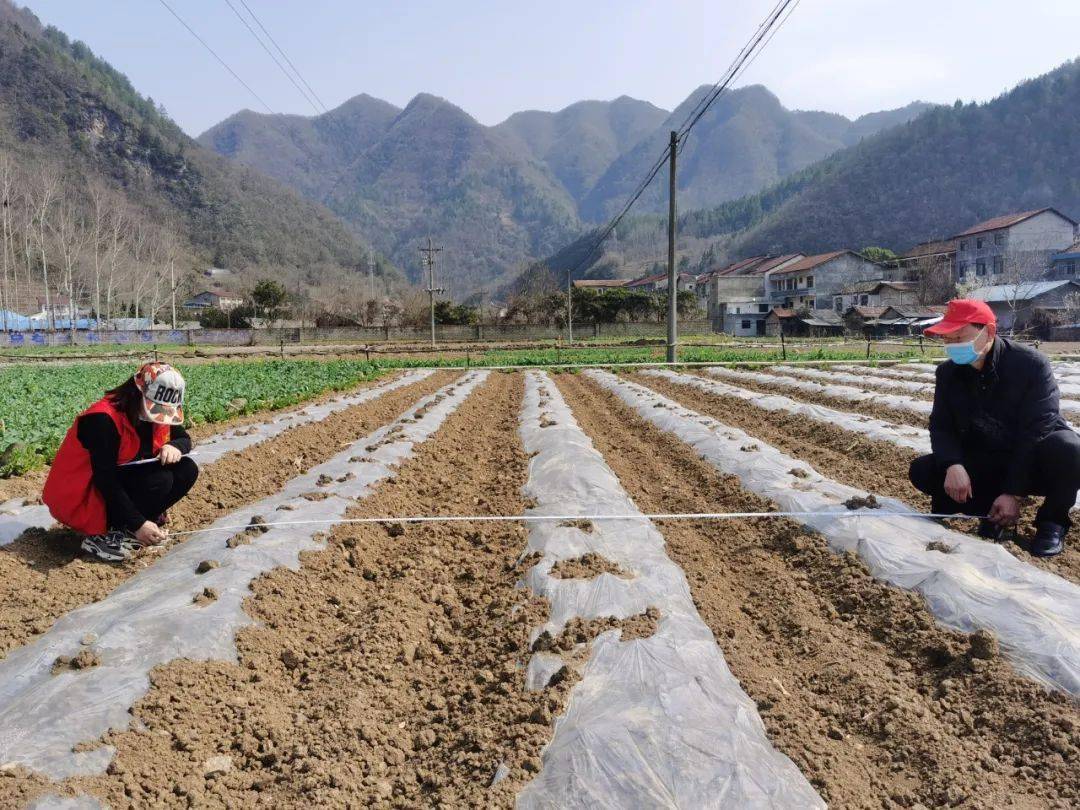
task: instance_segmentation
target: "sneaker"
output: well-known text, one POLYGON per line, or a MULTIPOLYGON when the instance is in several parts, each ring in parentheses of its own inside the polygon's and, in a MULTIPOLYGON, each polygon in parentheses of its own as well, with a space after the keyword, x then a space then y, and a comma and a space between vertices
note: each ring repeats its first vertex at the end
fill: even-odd
POLYGON ((124 532, 117 530, 111 530, 103 534, 84 537, 81 544, 81 550, 101 560, 109 562, 122 562, 132 557, 139 544, 133 538, 124 532))

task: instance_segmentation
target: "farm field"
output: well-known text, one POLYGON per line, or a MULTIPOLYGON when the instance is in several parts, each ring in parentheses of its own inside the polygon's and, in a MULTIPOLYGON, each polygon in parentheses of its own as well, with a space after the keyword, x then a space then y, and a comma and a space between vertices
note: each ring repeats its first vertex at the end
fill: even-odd
MULTIPOLYGON (((77 539, 62 529, 33 526, 0 547, 0 776, 0 806, 23 806, 42 797, 91 797, 109 806, 701 806, 723 794, 736 805, 787 807, 1074 807, 1080 800, 1080 560, 1075 529, 1061 558, 1034 561, 1018 542, 998 546, 975 538, 970 520, 946 527, 903 513, 929 506, 907 483, 906 466, 926 445, 925 390, 881 383, 925 384, 926 366, 905 363, 886 374, 878 369, 732 368, 586 370, 579 373, 343 367, 306 390, 350 390, 277 417, 255 415, 228 432, 206 424, 198 435, 207 454, 196 490, 173 511, 171 548, 112 567, 76 557, 77 539), (780 511, 788 517, 646 517, 780 511), (401 518, 442 515, 475 518, 451 522, 410 522, 401 518), (486 522, 476 518, 522 515, 530 520, 486 522)), ((0 544, 18 514, 0 509, 0 544)), ((265 398, 302 395, 267 384, 265 398)), ((219 377, 217 399, 237 394, 219 377)), ((63 423, 81 406, 69 401, 63 423)))
MULTIPOLYGON (((603 347, 562 349, 555 347, 535 349, 489 350, 457 357, 415 355, 410 357, 324 360, 296 359, 196 362, 174 362, 189 381, 190 396, 185 408, 192 425, 211 424, 245 415, 289 407, 325 393, 340 390, 393 369, 430 367, 513 366, 545 366, 563 364, 651 363, 664 360, 663 346, 607 346, 603 347)), ((15 445, 6 457, 0 454, 0 480, 50 463, 70 423, 72 415, 99 398, 103 391, 122 382, 142 360, 133 359, 129 362, 73 362, 60 366, 20 365, 0 366, 0 453, 15 445)), ((779 361, 780 352, 700 346, 683 349, 681 359, 686 362, 779 361)), ((793 349, 786 353, 791 360, 859 360, 863 352, 825 348, 793 349)))

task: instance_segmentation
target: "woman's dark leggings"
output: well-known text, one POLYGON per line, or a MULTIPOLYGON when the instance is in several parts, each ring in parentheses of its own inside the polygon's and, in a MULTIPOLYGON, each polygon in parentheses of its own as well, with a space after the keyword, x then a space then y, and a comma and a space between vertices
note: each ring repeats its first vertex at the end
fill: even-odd
MULTIPOLYGON (((165 466, 155 463, 139 465, 120 469, 118 479, 137 509, 149 520, 154 521, 169 508, 183 498, 195 484, 200 470, 195 461, 188 457, 184 457, 174 465, 165 466)), ((113 515, 108 515, 109 528, 127 528, 117 525, 113 515)))

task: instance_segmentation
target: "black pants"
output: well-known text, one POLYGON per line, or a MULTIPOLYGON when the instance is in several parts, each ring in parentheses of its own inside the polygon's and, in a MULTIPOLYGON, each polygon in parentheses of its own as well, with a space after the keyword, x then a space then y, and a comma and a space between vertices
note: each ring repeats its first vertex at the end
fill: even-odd
MULTIPOLYGON (((1070 527, 1069 512, 1075 503, 1080 483, 1080 437, 1073 430, 1062 430, 1050 434, 1036 444, 1032 456, 1028 491, 1013 495, 1040 495, 1046 498, 1037 513, 1036 522, 1049 521, 1066 527, 1070 527)), ((962 505, 949 497, 944 490, 945 468, 931 455, 920 456, 911 463, 909 477, 912 484, 921 491, 931 496, 933 513, 987 516, 994 500, 1004 492, 1003 485, 1009 461, 1008 456, 972 453, 962 461, 972 483, 972 498, 962 505)))
MULTIPOLYGON (((195 461, 188 457, 183 457, 174 465, 165 466, 158 463, 152 463, 120 468, 118 479, 139 512, 153 522, 165 511, 184 497, 194 485, 200 471, 195 461)), ((109 528, 128 528, 114 515, 108 514, 109 528)))

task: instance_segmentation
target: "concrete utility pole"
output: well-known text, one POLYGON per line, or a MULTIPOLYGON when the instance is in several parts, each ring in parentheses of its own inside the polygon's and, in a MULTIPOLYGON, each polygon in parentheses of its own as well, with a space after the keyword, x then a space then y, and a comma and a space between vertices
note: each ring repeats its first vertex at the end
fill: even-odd
POLYGON ((368 260, 369 280, 369 300, 375 300, 374 287, 374 278, 375 262, 373 254, 369 254, 368 260))
POLYGON ((436 342, 435 315, 435 294, 445 292, 442 288, 435 288, 435 272, 436 254, 441 251, 441 247, 434 247, 431 238, 427 237, 427 247, 421 247, 420 251, 425 256, 423 260, 428 270, 429 282, 426 290, 429 294, 430 316, 431 342, 433 348, 436 342))
POLYGON ((573 343, 573 323, 572 300, 572 271, 568 272, 567 293, 567 314, 568 336, 568 343, 573 343))
POLYGON ((668 297, 667 363, 675 363, 677 358, 677 280, 675 253, 676 225, 676 163, 679 139, 677 131, 671 131, 669 146, 669 212, 668 235, 668 297))

